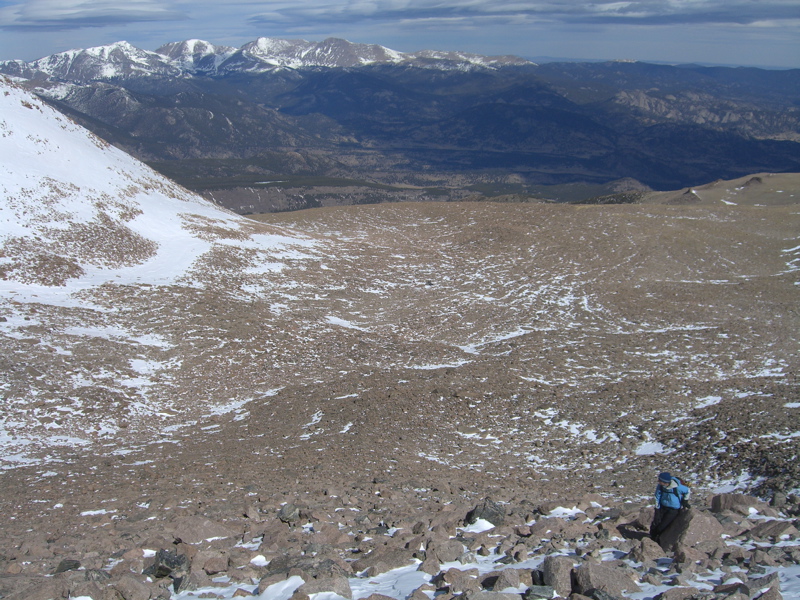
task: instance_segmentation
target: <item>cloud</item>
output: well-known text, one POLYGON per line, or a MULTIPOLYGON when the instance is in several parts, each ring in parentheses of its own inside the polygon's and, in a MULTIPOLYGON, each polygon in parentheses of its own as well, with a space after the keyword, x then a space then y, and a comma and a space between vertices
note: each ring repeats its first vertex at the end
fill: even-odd
POLYGON ((429 23, 436 21, 463 24, 465 20, 471 20, 477 24, 487 19, 517 23, 532 22, 555 22, 581 24, 671 25, 678 24, 743 24, 798 21, 797 0, 764 0, 757 2, 750 0, 553 0, 481 1, 467 0, 310 0, 302 3, 279 1, 270 2, 268 11, 253 15, 248 19, 251 23, 261 25, 305 25, 310 27, 334 23, 380 22, 429 23))
POLYGON ((14 30, 63 30, 87 27, 98 27, 136 22, 144 22, 182 20, 188 18, 184 13, 170 9, 161 2, 150 0, 128 0, 121 2, 110 0, 29 0, 22 3, 16 3, 0 8, 0 28, 14 30))

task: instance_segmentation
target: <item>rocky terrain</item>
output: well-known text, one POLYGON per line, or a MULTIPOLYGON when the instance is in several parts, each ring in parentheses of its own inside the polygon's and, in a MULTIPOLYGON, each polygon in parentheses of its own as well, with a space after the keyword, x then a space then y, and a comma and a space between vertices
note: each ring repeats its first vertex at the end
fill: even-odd
POLYGON ((774 499, 775 508, 742 493, 710 496, 708 504, 684 511, 658 545, 646 533, 654 510, 643 503, 618 504, 599 494, 589 494, 566 505, 518 500, 499 504, 488 498, 471 505, 453 495, 425 502, 377 480, 368 488, 327 489, 323 495, 289 494, 279 506, 253 492, 245 503, 219 514, 198 511, 195 507, 142 505, 129 509, 88 511, 82 516, 95 535, 83 539, 76 533, 52 539, 32 537, 5 561, 7 573, 0 578, 1 597, 34 600, 57 598, 140 599, 251 598, 297 600, 312 598, 390 600, 464 599, 469 600, 509 600, 649 598, 660 600, 777 600, 796 597, 800 589, 800 542, 797 529, 798 497, 774 499), (165 510, 171 514, 165 519, 153 516, 165 510))
POLYGON ((401 600, 412 593, 476 594, 482 590, 569 594, 654 597, 668 579, 670 599, 682 593, 776 598, 775 567, 788 568, 795 558, 798 470, 797 304, 800 251, 796 175, 763 173, 622 204, 424 203, 337 207, 244 219, 204 202, 89 134, 17 87, 4 82, 1 89, 0 336, 2 380, 0 531, 0 589, 5 598, 177 598, 329 593, 367 597, 370 589, 401 600), (704 532, 702 541, 683 537, 659 550, 642 537, 656 473, 667 469, 687 479, 696 499, 688 532, 704 532), (487 532, 466 531, 467 514, 487 496, 502 507, 503 521, 487 532), (411 563, 413 586, 382 587, 381 572, 411 563), (615 569, 614 585, 594 583, 594 563, 615 569), (749 493, 729 501, 709 498, 722 491, 749 493), (449 571, 465 552, 464 563, 466 575, 449 571), (489 572, 509 569, 500 585, 489 572), (584 512, 553 513, 558 505, 584 512))

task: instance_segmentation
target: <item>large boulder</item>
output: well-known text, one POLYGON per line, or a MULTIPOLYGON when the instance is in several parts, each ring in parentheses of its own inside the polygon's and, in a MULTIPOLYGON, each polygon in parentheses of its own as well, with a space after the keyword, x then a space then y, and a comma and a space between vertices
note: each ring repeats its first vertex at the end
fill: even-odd
POLYGON ((505 521, 505 510, 501 505, 487 497, 480 503, 473 508, 465 517, 465 523, 472 524, 481 519, 487 521, 498 527, 503 525, 505 521))
POLYGON ((559 596, 568 597, 572 589, 572 579, 573 563, 571 559, 564 556, 550 555, 545 558, 542 565, 543 581, 545 585, 553 588, 559 596))
POLYGON ((409 565, 414 559, 411 550, 391 548, 385 546, 381 546, 374 549, 364 556, 351 564, 353 571, 357 573, 364 571, 370 576, 374 576, 391 570, 409 565))
POLYGON ((798 531, 791 521, 775 520, 770 520, 760 523, 751 529, 747 531, 747 535, 752 537, 764 539, 771 538, 779 538, 785 535, 791 535, 798 536, 798 531))
POLYGON ((575 582, 574 591, 591 597, 592 590, 600 590, 617 597, 622 597, 624 592, 639 592, 639 586, 628 576, 624 570, 592 562, 586 562, 574 571, 575 582))
POLYGON ((746 516, 749 515, 752 508, 761 513, 772 512, 768 504, 757 498, 745 494, 737 493, 726 493, 713 496, 711 500, 711 511, 717 513, 723 512, 727 510, 746 516))
POLYGON ((636 562, 643 563, 647 561, 655 561, 665 556, 665 552, 660 545, 648 537, 643 537, 635 547, 631 551, 628 557, 636 562))
POLYGON ((441 540, 443 539, 433 539, 426 545, 426 556, 435 558, 441 563, 445 563, 457 561, 458 559, 466 550, 463 544, 457 540, 453 539, 441 540))
POLYGON ((494 591, 502 591, 511 588, 518 588, 521 584, 519 572, 518 569, 508 568, 501 571, 493 587, 494 591))
POLYGON ((685 600, 697 595, 699 589, 692 587, 687 587, 684 586, 680 587, 674 587, 662 592, 655 597, 655 600, 685 600))
POLYGON ((175 592, 181 591, 187 582, 187 577, 192 566, 188 557, 184 554, 179 554, 175 551, 162 549, 157 552, 154 563, 143 571, 145 575, 153 576, 155 579, 171 578, 175 592))
POLYGON ((523 600, 551 600, 556 594, 555 590, 551 587, 547 586, 539 586, 533 585, 526 589, 522 594, 523 600))
POLYGON ((151 596, 151 590, 146 584, 132 575, 125 575, 114 585, 114 589, 118 591, 125 600, 149 600, 151 596))
POLYGON ((673 551, 679 546, 694 547, 709 540, 717 539, 724 533, 723 528, 713 516, 697 509, 692 508, 688 510, 682 510, 667 530, 661 535, 660 546, 667 551, 673 551))
POLYGON ((321 576, 317 578, 306 579, 305 583, 296 590, 298 594, 305 594, 309 595, 326 592, 332 592, 344 598, 352 599, 352 591, 347 577, 343 576, 321 576))

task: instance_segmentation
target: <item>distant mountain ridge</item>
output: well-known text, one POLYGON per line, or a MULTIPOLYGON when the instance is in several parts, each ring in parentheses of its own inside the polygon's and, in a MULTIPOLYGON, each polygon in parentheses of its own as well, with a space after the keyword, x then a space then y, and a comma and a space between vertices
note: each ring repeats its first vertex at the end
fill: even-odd
POLYGON ((670 190, 762 172, 800 172, 800 70, 770 71, 762 69, 660 65, 631 61, 538 64, 510 56, 491 57, 431 50, 404 54, 376 44, 357 44, 333 38, 317 42, 261 38, 234 49, 194 38, 164 45, 154 52, 139 49, 125 42, 56 54, 32 62, 0 61, 1 70, 107 141, 144 160, 179 183, 238 212, 285 210, 335 204, 419 200, 448 200, 529 196, 564 202, 592 196, 567 190, 555 193, 540 186, 602 186, 618 180, 631 181, 634 189, 670 190))
POLYGON ((512 56, 489 57, 476 54, 427 50, 414 53, 403 53, 375 44, 353 43, 343 39, 331 38, 318 42, 261 37, 238 48, 218 46, 206 41, 195 39, 165 44, 153 52, 140 49, 124 41, 108 45, 62 52, 29 62, 19 61, 0 61, 0 72, 29 79, 51 79, 77 83, 147 75, 173 77, 188 75, 222 76, 237 73, 260 73, 282 68, 294 69, 316 67, 345 68, 379 64, 404 65, 449 70, 466 70, 477 67, 490 68, 501 66, 533 64, 524 59, 512 56))

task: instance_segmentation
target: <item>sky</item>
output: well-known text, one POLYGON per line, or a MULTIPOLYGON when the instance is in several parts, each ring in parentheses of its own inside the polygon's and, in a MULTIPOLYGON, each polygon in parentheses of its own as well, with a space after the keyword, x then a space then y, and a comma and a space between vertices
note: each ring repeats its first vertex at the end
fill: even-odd
POLYGON ((453 50, 490 55, 512 54, 526 58, 549 57, 588 60, 630 59, 653 62, 714 64, 800 68, 800 0, 300 0, 124 0, 0 0, 0 60, 19 59, 28 61, 65 50, 103 45, 123 40, 145 50, 154 50, 165 43, 199 38, 215 44, 238 47, 261 36, 316 41, 335 36, 355 42, 380 44, 405 53, 426 49, 453 50))

